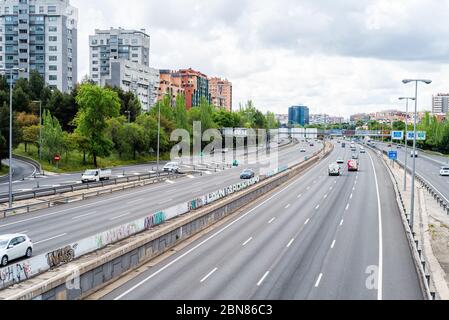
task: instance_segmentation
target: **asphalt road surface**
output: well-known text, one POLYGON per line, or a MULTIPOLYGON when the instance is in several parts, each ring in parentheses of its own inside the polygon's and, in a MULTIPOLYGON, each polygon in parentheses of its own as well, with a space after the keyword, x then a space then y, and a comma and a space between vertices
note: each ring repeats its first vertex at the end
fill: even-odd
MULTIPOLYGON (((21 233, 27 234, 34 243, 34 254, 41 254, 132 221, 170 207, 193 199, 197 197, 230 185, 240 181, 240 174, 242 167, 216 172, 205 172, 203 176, 188 176, 175 180, 133 189, 93 198, 83 201, 59 206, 24 215, 15 216, 0 220, 0 234, 21 233)), ((317 144, 313 147, 306 147, 303 143, 292 147, 279 151, 279 165, 286 165, 304 161, 304 156, 309 156, 322 148, 322 144, 317 144), (305 153, 300 152, 302 147, 307 149, 305 153)))
POLYGON ((330 157, 284 187, 252 204, 249 208, 222 226, 194 241, 178 252, 135 277, 106 295, 104 299, 128 299, 132 300, 177 299, 197 300, 246 299, 359 299, 363 300, 390 299, 423 299, 412 258, 397 206, 393 187, 387 171, 375 153, 370 151, 360 155, 360 173, 350 173, 345 169, 342 177, 329 177, 327 171, 328 164, 341 156, 347 161, 351 155, 349 148, 343 149, 338 144, 330 157))
MULTIPOLYGON (((22 180, 23 178, 27 178, 31 176, 35 173, 37 169, 33 165, 23 161, 17 159, 13 159, 13 163, 12 167, 13 169, 13 173, 12 180, 15 181, 22 180)), ((9 176, 5 176, 0 178, 0 193, 8 192, 9 176)), ((9 165, 9 160, 7 159, 8 160, 3 160, 2 163, 6 165, 9 165)))

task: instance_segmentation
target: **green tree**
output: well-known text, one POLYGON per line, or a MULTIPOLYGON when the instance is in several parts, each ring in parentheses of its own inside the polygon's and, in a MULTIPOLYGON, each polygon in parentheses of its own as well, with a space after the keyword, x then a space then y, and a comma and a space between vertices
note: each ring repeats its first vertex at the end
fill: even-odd
POLYGON ((108 135, 112 142, 113 142, 115 151, 117 152, 120 158, 122 158, 122 156, 130 151, 130 149, 125 133, 124 126, 127 121, 124 116, 119 116, 121 117, 111 118, 107 120, 107 124, 108 130, 107 128, 108 135))
POLYGON ((30 71, 29 84, 29 89, 30 99, 34 101, 37 100, 42 100, 42 94, 44 90, 45 86, 45 81, 37 70, 32 70, 30 71))
POLYGON ((76 100, 80 108, 76 116, 75 121, 77 127, 75 131, 89 140, 89 154, 93 157, 93 166, 98 167, 97 156, 104 157, 109 156, 113 145, 112 141, 106 136, 107 123, 107 119, 111 117, 118 117, 120 108, 120 100, 116 92, 106 88, 101 88, 98 86, 87 83, 80 86, 76 100))
POLYGON ((200 103, 199 107, 200 113, 201 127, 203 132, 209 129, 214 128, 215 128, 215 125, 213 121, 213 114, 215 110, 215 107, 211 104, 203 97, 200 99, 200 103))
POLYGON ((143 128, 138 124, 136 123, 132 123, 130 124, 126 124, 124 127, 124 131, 126 139, 128 143, 132 150, 133 155, 133 159, 136 160, 137 153, 140 153, 146 151, 144 138, 145 140, 144 132, 143 128))
POLYGON ((43 114, 42 142, 42 154, 45 159, 50 163, 52 162, 55 155, 61 153, 63 148, 63 132, 61 127, 57 118, 51 115, 50 111, 46 110, 43 114))
POLYGON ((267 112, 266 117, 267 125, 267 129, 276 129, 280 128, 280 122, 276 119, 275 114, 271 112, 267 112))
POLYGON ((175 110, 174 112, 176 123, 177 128, 181 129, 185 129, 187 130, 189 128, 188 123, 188 116, 186 106, 185 96, 182 94, 180 94, 176 97, 175 110))
POLYGON ((23 128, 22 131, 22 141, 24 142, 25 148, 25 152, 29 152, 27 148, 28 144, 33 144, 37 146, 39 145, 39 140, 40 126, 38 125, 31 125, 33 126, 28 126, 23 128))

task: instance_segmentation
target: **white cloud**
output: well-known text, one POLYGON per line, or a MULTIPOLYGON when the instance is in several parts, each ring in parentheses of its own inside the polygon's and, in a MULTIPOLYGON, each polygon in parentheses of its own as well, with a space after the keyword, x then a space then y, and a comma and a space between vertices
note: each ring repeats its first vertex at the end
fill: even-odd
POLYGON ((234 107, 251 98, 260 109, 285 113, 289 106, 299 103, 309 104, 312 113, 323 112, 347 116, 355 112, 398 107, 397 97, 412 94, 412 88, 401 83, 403 77, 422 77, 434 79, 434 84, 420 89, 420 108, 430 108, 432 93, 449 91, 449 86, 445 79, 449 79, 449 25, 446 21, 449 10, 449 0, 349 0, 343 1, 317 0, 256 0, 166 0, 162 1, 120 0, 71 0, 72 4, 79 9, 79 26, 78 46, 80 78, 88 73, 88 37, 97 28, 119 27, 137 29, 145 28, 151 37, 151 66, 172 69, 191 67, 212 76, 226 77, 234 83, 234 107))

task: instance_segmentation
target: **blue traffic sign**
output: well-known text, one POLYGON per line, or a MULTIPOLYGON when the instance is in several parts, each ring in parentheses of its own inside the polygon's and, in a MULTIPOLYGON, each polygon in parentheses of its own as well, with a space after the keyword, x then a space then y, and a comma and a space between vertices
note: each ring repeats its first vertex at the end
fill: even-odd
POLYGON ((397 160, 398 158, 398 152, 396 151, 389 151, 388 154, 389 159, 392 160, 397 160))

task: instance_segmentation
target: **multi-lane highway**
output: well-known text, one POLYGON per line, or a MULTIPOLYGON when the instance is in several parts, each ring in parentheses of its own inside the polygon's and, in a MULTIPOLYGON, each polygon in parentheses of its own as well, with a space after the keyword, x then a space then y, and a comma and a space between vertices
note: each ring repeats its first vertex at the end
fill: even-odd
POLYGON ((240 214, 213 231, 200 237, 179 251, 106 294, 104 299, 282 299, 422 299, 419 282, 397 206, 392 183, 384 166, 374 152, 360 155, 360 173, 349 173, 346 169, 341 177, 328 177, 327 165, 339 157, 348 160, 352 153, 336 144, 336 148, 328 158, 288 184, 252 204, 240 214))
MULTIPOLYGON (((240 167, 216 172, 205 172, 203 176, 187 176, 173 181, 169 180, 163 183, 134 189, 90 199, 85 201, 63 205, 20 216, 10 217, 0 220, 0 234, 19 233, 26 233, 35 243, 34 254, 44 253, 112 228, 170 207, 190 200, 234 183, 240 181, 239 173, 244 168, 240 167)), ((279 166, 290 165, 298 162, 322 148, 322 144, 317 144, 313 147, 301 143, 279 151, 279 166), (305 153, 300 152, 302 148, 306 149, 305 153)))
MULTIPOLYGON (((416 160, 416 172, 430 183, 449 201, 449 177, 440 176, 440 170, 442 166, 449 166, 449 158, 448 158, 419 151, 416 160)), ((377 142, 374 144, 381 150, 390 151, 388 150, 398 151, 398 159, 403 165, 405 162, 405 148, 403 145, 399 150, 396 146, 388 147, 389 144, 377 142)), ((407 165, 411 170, 413 158, 411 156, 411 148, 408 148, 408 155, 407 153, 408 161, 407 165)))

